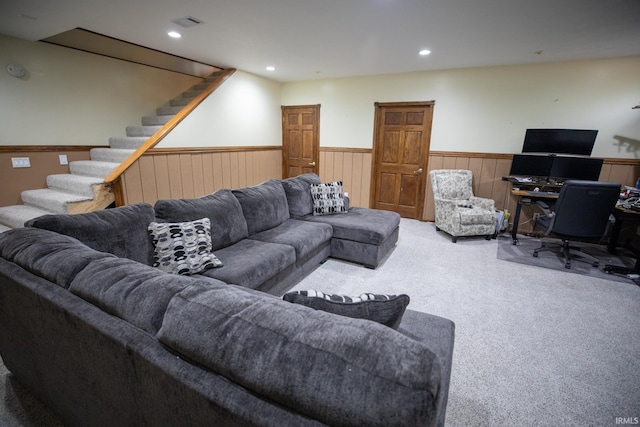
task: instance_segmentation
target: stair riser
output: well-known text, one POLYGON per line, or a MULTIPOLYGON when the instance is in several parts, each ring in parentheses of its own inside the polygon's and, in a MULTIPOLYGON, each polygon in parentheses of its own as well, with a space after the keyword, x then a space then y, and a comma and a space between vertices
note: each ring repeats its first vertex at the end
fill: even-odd
POLYGON ((142 117, 141 124, 144 126, 162 126, 166 124, 175 115, 160 115, 156 116, 146 116, 142 117))
POLYGON ((28 190, 21 193, 21 197, 25 205, 33 206, 44 210, 59 214, 68 214, 67 203, 83 200, 87 198, 77 195, 71 195, 53 190, 49 189, 43 189, 41 190, 28 190))
POLYGON ((118 149, 132 149, 134 150, 138 148, 146 142, 148 138, 146 137, 110 137, 109 140, 109 144, 111 148, 118 149))
POLYGON ((163 126, 126 126, 126 136, 131 137, 137 137, 144 136, 149 137, 156 133, 163 126))
POLYGON ((47 187, 51 189, 67 192, 90 198, 94 196, 92 184, 76 180, 74 175, 70 175, 66 176, 62 175, 52 175, 47 177, 47 187))
POLYGON ((121 163, 132 154, 135 150, 131 150, 115 149, 111 148, 107 149, 103 148, 96 148, 90 150, 90 156, 92 160, 97 161, 121 163))
POLYGON ((170 106, 185 106, 190 103, 193 99, 194 98, 175 98, 170 101, 170 106))
POLYGON ((72 174, 87 176, 93 177, 104 178, 114 169, 119 165, 113 164, 110 166, 104 165, 98 162, 82 161, 84 162, 71 162, 69 166, 72 174))
POLYGON ((183 107, 181 106, 163 106, 165 107, 160 107, 156 109, 156 114, 159 115, 174 115, 181 111, 183 107))

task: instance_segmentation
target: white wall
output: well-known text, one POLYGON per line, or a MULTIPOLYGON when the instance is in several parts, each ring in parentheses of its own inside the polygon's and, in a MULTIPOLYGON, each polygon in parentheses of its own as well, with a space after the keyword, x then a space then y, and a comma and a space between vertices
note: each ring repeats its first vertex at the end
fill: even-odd
POLYGON ((321 146, 336 147, 371 148, 373 135, 374 102, 427 101, 436 100, 430 150, 497 153, 517 153, 521 151, 524 134, 527 128, 544 127, 599 129, 593 156, 624 158, 635 158, 635 148, 640 149, 640 111, 630 108, 640 103, 640 56, 602 60, 462 69, 286 83, 282 87, 282 104, 287 105, 320 104, 321 146), (639 141, 631 151, 628 145, 620 147, 616 135, 639 141))
POLYGON ((179 147, 261 146, 277 146, 282 144, 281 131, 282 127, 281 122, 280 83, 238 70, 207 98, 166 137, 158 144, 156 148, 179 147))
POLYGON ((155 109, 201 80, 195 77, 113 59, 41 42, 33 42, 0 35, 0 145, 107 145, 109 136, 124 136, 126 125, 140 125, 141 116, 155 114, 155 109), (13 61, 20 64, 28 71, 24 78, 11 77, 4 68, 13 61))

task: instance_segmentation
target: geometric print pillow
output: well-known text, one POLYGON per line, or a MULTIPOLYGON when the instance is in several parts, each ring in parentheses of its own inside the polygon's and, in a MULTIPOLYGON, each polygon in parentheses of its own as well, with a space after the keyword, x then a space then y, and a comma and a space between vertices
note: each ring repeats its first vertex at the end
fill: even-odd
POLYGON ((354 297, 328 294, 313 290, 302 290, 287 293, 282 297, 285 301, 306 306, 314 309, 348 317, 371 320, 395 329, 400 325, 404 312, 410 301, 409 296, 405 294, 395 295, 386 295, 367 293, 354 297))
POLYGON ((154 252, 154 266, 168 273, 186 275, 200 273, 210 268, 221 267, 222 263, 212 252, 212 244, 209 218, 203 218, 195 221, 176 223, 163 223, 151 222, 148 227, 155 247, 154 252))
POLYGON ((336 181, 334 182, 319 184, 311 184, 310 188, 313 204, 313 215, 323 215, 341 213, 347 213, 342 188, 342 181, 336 181))

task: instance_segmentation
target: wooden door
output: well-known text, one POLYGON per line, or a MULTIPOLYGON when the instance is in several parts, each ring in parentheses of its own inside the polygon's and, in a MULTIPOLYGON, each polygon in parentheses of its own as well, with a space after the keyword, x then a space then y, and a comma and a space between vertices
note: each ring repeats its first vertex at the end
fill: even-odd
POLYGON ((375 103, 375 118, 372 179, 373 185, 370 204, 374 208, 394 211, 407 218, 420 219, 424 208, 428 158, 434 101, 428 102, 404 103, 375 103))
POLYGON ((283 178, 291 177, 306 173, 314 173, 318 174, 319 168, 319 119, 320 105, 311 105, 309 106, 282 106, 283 168, 283 178))

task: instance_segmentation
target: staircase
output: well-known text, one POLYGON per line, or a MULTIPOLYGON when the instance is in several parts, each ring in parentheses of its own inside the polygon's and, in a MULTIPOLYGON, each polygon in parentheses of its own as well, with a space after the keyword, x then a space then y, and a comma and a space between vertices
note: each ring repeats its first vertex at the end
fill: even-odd
POLYGON ((19 205, 0 207, 0 233, 10 229, 23 227, 26 221, 47 214, 73 214, 103 209, 114 203, 114 197, 111 186, 103 181, 107 176, 158 131, 189 103, 223 74, 223 70, 214 73, 156 110, 156 115, 142 117, 140 126, 126 126, 126 137, 109 137, 109 148, 94 148, 90 150, 90 160, 82 161, 73 161, 69 163, 70 174, 49 175, 46 179, 47 188, 22 191, 21 196, 23 205, 19 205))

